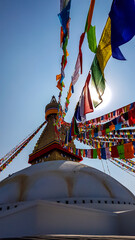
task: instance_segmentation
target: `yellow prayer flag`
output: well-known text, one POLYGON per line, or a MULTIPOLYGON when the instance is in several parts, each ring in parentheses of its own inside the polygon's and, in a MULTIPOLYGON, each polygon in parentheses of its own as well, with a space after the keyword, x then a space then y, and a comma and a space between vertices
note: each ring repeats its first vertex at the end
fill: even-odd
POLYGON ((102 74, 104 73, 104 69, 108 61, 112 54, 111 45, 111 20, 109 16, 108 18, 102 34, 97 50, 97 53, 96 53, 99 64, 102 74))

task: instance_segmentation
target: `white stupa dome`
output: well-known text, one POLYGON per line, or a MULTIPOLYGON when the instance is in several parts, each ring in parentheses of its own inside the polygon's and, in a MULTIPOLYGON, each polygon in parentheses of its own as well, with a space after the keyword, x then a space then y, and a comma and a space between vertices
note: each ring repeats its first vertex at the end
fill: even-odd
POLYGON ((57 202, 70 203, 76 202, 81 203, 82 201, 87 202, 94 201, 95 199, 99 202, 103 200, 105 204, 106 203, 132 204, 135 202, 135 198, 133 194, 127 189, 122 185, 114 179, 108 175, 100 171, 82 164, 69 161, 60 160, 54 161, 43 162, 32 166, 18 172, 7 178, 0 183, 0 204, 12 203, 19 202, 38 200, 48 200, 57 202))

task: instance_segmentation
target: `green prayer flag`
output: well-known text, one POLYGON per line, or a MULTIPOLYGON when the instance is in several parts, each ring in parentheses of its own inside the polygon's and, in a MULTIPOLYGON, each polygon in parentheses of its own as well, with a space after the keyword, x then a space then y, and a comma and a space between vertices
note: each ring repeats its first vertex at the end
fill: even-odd
POLYGON ((87 33, 87 38, 89 47, 92 52, 96 53, 97 48, 96 35, 95 30, 95 26, 93 26, 91 25, 87 33))
POLYGON ((107 127, 105 131, 107 132, 105 133, 107 133, 111 132, 110 131, 109 127, 108 129, 107 127))
POLYGON ((74 134, 77 135, 79 134, 79 130, 77 124, 75 117, 74 118, 74 134))
POLYGON ((70 103, 68 99, 66 97, 66 102, 69 104, 70 103))
POLYGON ((93 149, 93 158, 97 158, 97 149, 93 149))
POLYGON ((95 101, 93 100, 94 107, 96 107, 102 102, 102 98, 101 98, 104 92, 105 88, 105 81, 104 76, 101 71, 96 55, 95 55, 94 59, 92 63, 91 69, 92 77, 92 85, 96 90, 99 97, 99 100, 95 101))
POLYGON ((65 41, 63 45, 64 56, 64 60, 66 60, 66 49, 68 42, 68 37, 67 35, 65 41))
POLYGON ((125 159, 124 150, 124 145, 120 145, 118 146, 117 147, 117 148, 120 159, 125 159))
POLYGON ((81 149, 81 156, 83 156, 83 149, 81 149))

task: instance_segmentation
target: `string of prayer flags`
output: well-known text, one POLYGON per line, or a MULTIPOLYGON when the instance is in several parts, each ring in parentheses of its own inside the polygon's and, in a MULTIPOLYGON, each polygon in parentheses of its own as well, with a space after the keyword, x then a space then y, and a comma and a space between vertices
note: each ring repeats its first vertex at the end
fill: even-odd
POLYGON ((67 49, 66 49, 67 47, 69 35, 69 30, 70 12, 71 0, 65 1, 67 0, 60 2, 60 13, 58 15, 61 25, 61 34, 60 45, 61 45, 63 50, 63 54, 61 62, 61 74, 60 74, 56 76, 56 80, 58 80, 57 85, 57 87, 61 92, 64 86, 65 87, 64 83, 63 81, 65 77, 64 70, 67 63, 67 56, 69 55, 67 49))
POLYGON ((65 76, 64 70, 66 66, 67 62, 67 57, 69 54, 67 50, 67 46, 69 37, 69 30, 70 14, 71 0, 60 0, 60 12, 58 15, 61 25, 60 43, 61 48, 62 46, 63 52, 61 63, 61 74, 56 75, 56 79, 57 83, 56 87, 60 90, 59 97, 58 95, 59 101, 59 109, 58 111, 56 124, 61 126, 61 124, 63 121, 65 114, 64 116, 63 109, 61 113, 61 107, 60 102, 61 104, 61 99, 63 87, 65 87, 63 80, 64 80, 65 76))
POLYGON ((14 154, 17 150, 18 149, 25 143, 26 140, 27 142, 27 139, 29 136, 21 142, 16 146, 9 152, 3 157, 0 159, 0 164, 1 164, 7 160, 7 158, 8 160, 10 156, 14 154))
POLYGON ((129 41, 134 37, 135 33, 135 4, 134 0, 113 0, 112 7, 111 5, 111 10, 109 14, 111 29, 111 43, 112 57, 113 57, 120 60, 125 60, 125 58, 118 47, 122 45, 129 41))
POLYGON ((129 168, 129 167, 124 165, 124 164, 119 161, 115 159, 109 159, 109 161, 115 165, 123 170, 126 170, 131 172, 135 172, 135 170, 131 168, 129 168))
MULTIPOLYGON (((95 27, 92 27, 91 24, 93 13, 95 2, 95 0, 91 0, 90 6, 89 10, 85 27, 85 31, 81 34, 79 42, 79 51, 76 62, 75 67, 73 74, 71 78, 71 83, 67 94, 66 101, 67 99, 69 94, 71 93, 70 98, 73 92, 74 94, 74 86, 78 80, 79 77, 82 72, 82 50, 81 50, 83 42, 85 37, 85 33, 87 32, 88 44, 91 50, 95 52, 96 50, 96 42, 95 31, 95 27)), ((66 115, 68 109, 67 106, 67 100, 65 103, 64 116, 66 115)))
POLYGON ((80 59, 81 75, 82 73, 82 53, 81 49, 85 36, 85 32, 87 32, 88 46, 89 44, 90 49, 94 50, 92 51, 97 51, 95 50, 96 46, 95 48, 96 43, 95 30, 95 28, 91 28, 91 23, 94 9, 95 1, 96 0, 91 0, 90 6, 89 10, 88 15, 85 26, 85 30, 82 34, 80 38, 79 47, 79 55, 80 59))
MULTIPOLYGON (((99 126, 107 121, 111 123, 109 126, 110 131, 117 130, 113 128, 115 127, 114 126, 121 122, 123 124, 125 119, 126 124, 128 125, 124 127, 130 126, 134 126, 135 118, 135 102, 132 103, 127 105, 111 112, 101 116, 94 119, 88 120, 85 122, 85 126, 84 129, 87 130, 92 127, 99 127, 99 126)), ((82 123, 78 123, 79 127, 83 128, 83 127, 82 123)))
POLYGON ((4 170, 13 160, 24 148, 30 141, 39 131, 44 125, 45 125, 46 121, 42 123, 36 130, 19 145, 18 146, 17 148, 14 148, 14 150, 11 150, 10 153, 9 153, 7 158, 5 160, 4 158, 0 159, 0 172, 4 170))
MULTIPOLYGON (((135 166, 135 162, 130 160, 133 158, 134 158, 134 150, 135 141, 133 142, 127 143, 123 145, 113 146, 109 148, 110 147, 104 148, 99 148, 83 149, 79 149, 75 152, 81 152, 82 157, 87 157, 92 159, 94 158, 105 159, 119 159, 132 167, 134 167, 135 166), (132 154, 126 156, 130 156, 130 158, 127 158, 125 157, 126 153, 126 147, 128 150, 128 154, 131 150, 132 154)), ((74 152, 73 151, 73 148, 70 147, 70 151, 74 152)))
POLYGON ((111 159, 111 162, 115 162, 119 165, 132 172, 135 173, 135 169, 132 167, 127 166, 127 165, 120 161, 114 158, 115 159, 111 159))

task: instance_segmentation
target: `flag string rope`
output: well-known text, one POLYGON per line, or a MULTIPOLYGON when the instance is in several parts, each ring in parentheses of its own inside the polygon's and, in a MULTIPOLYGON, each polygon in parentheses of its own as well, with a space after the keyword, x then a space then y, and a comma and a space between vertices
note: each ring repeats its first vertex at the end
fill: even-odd
POLYGON ((4 170, 13 160, 24 148, 33 138, 45 124, 46 122, 46 121, 44 122, 31 134, 26 138, 25 139, 21 144, 17 145, 18 146, 14 148, 7 154, 2 158, 0 160, 0 172, 4 170))

